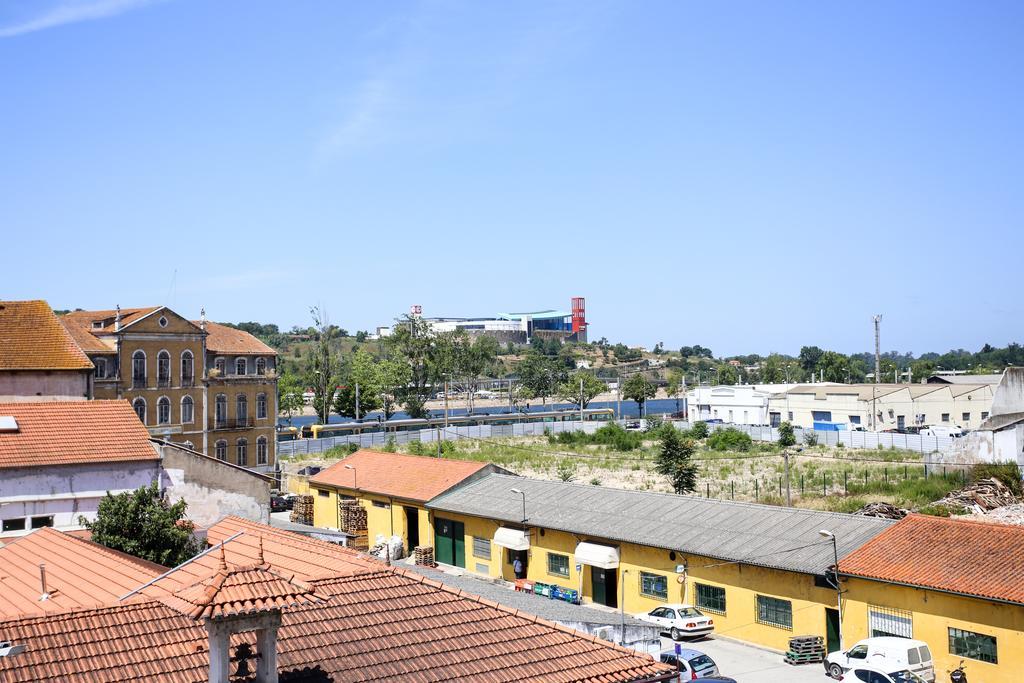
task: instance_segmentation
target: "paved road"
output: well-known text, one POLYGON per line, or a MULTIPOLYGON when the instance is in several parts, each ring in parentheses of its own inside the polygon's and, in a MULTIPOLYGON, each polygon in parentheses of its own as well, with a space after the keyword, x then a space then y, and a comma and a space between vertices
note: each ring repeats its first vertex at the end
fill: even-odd
MULTIPOLYGON (((825 677, 823 665, 817 664, 792 666, 785 663, 779 654, 723 638, 711 638, 696 642, 682 643, 683 647, 689 647, 706 653, 718 664, 722 674, 734 678, 740 683, 830 683, 832 679, 825 677)), ((522 611, 535 614, 551 621, 603 623, 619 625, 621 617, 620 612, 587 606, 579 606, 516 592, 503 585, 477 578, 470 574, 458 575, 449 572, 403 564, 402 566, 452 586, 522 611)), ((675 643, 668 638, 662 638, 662 650, 673 650, 675 643)), ((637 622, 627 615, 627 624, 637 622)))

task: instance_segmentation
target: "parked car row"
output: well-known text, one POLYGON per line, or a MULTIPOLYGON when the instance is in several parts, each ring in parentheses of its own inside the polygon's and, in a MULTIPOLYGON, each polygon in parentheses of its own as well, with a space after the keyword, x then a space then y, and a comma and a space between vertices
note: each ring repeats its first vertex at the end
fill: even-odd
POLYGON ((289 494, 272 494, 270 501, 271 512, 279 512, 292 510, 294 506, 295 494, 289 494))

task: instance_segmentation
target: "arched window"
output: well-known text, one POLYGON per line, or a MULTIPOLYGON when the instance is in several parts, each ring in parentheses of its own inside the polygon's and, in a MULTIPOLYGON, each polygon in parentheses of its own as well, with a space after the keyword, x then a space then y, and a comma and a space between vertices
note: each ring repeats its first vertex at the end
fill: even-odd
POLYGON ((224 375, 226 372, 226 362, 224 358, 220 357, 215 359, 214 368, 219 374, 224 375))
POLYGON ((225 425, 227 420, 227 408, 226 395, 222 394, 218 394, 215 399, 215 427, 219 428, 225 425))
POLYGON ((132 405, 135 412, 143 424, 146 424, 146 416, 147 408, 145 399, 141 397, 136 397, 133 401, 132 405))
POLYGON ((246 426, 247 422, 247 397, 243 394, 239 394, 236 399, 236 417, 238 421, 238 426, 241 427, 246 426))
POLYGON ((159 397, 157 404, 157 423, 162 425, 166 424, 170 424, 171 420, 170 415, 171 412, 170 407, 170 400, 166 397, 159 397))
POLYGON ((194 385, 194 357, 191 351, 187 350, 182 352, 181 359, 181 385, 186 387, 194 385))
POLYGON ((256 419, 267 419, 267 397, 265 393, 258 393, 256 399, 256 419))
POLYGON ((165 350, 161 350, 158 354, 157 358, 158 366, 158 386, 162 387, 166 387, 170 385, 170 354, 165 350))
POLYGON ((247 374, 247 362, 246 358, 242 357, 237 357, 235 363, 235 374, 238 375, 243 376, 247 374))
POLYGON ((215 445, 215 454, 216 458, 222 461, 226 461, 227 455, 227 442, 224 440, 218 440, 215 445))
POLYGON ((262 436, 257 438, 256 464, 259 466, 268 464, 268 442, 266 437, 262 436))
POLYGON ((255 360, 255 370, 257 375, 264 375, 266 372, 266 358, 260 357, 255 360))
POLYGON ((241 438, 236 441, 236 448, 237 452, 236 459, 236 464, 240 466, 246 466, 247 462, 247 439, 241 438))
POLYGON ((191 396, 186 395, 181 400, 181 422, 184 424, 190 424, 194 422, 194 402, 191 396))
POLYGON ((140 387, 145 387, 147 380, 146 356, 143 350, 136 350, 132 356, 132 378, 133 386, 140 387))

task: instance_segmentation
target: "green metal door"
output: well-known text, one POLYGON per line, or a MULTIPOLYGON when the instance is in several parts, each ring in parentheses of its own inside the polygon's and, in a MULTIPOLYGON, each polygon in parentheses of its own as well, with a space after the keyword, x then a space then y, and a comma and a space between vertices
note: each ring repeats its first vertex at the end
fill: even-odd
POLYGON ((458 567, 465 568, 465 540, 464 523, 460 522, 452 522, 453 542, 453 564, 458 567))
POLYGON ((826 617, 827 637, 827 650, 829 653, 834 652, 840 649, 839 636, 839 613, 837 609, 825 608, 826 617))
POLYGON ((435 537, 434 541, 435 553, 435 561, 444 564, 454 564, 454 549, 452 528, 455 524, 450 520, 439 518, 435 518, 435 537))
POLYGON ((604 570, 596 567, 591 567, 592 596, 593 602, 604 605, 606 602, 606 587, 604 570))

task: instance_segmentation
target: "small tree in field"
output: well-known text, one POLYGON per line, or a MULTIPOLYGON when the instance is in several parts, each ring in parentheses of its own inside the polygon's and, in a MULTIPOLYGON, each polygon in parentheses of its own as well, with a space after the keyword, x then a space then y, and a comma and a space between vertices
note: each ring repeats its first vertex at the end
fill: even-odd
POLYGON ((674 428, 663 429, 661 443, 656 460, 656 470, 661 474, 668 476, 672 484, 673 490, 678 494, 688 493, 696 490, 697 480, 697 465, 692 462, 692 456, 695 451, 695 446, 693 441, 684 437, 674 428))
POLYGON ((638 406, 639 416, 643 417, 643 409, 644 405, 647 400, 655 397, 656 393, 656 386, 651 382, 640 372, 631 376, 624 384, 622 393, 625 398, 635 401, 638 406))
POLYGON ((91 522, 80 516, 80 520, 91 532, 93 541, 105 546, 166 567, 173 567, 196 555, 201 549, 199 541, 193 536, 194 524, 183 517, 187 506, 184 499, 170 505, 162 496, 158 485, 155 481, 151 486, 114 495, 108 492, 100 502, 96 519, 91 522))
POLYGON ((778 442, 780 446, 785 447, 796 445, 796 440, 793 426, 790 422, 786 421, 779 424, 779 438, 778 442))

